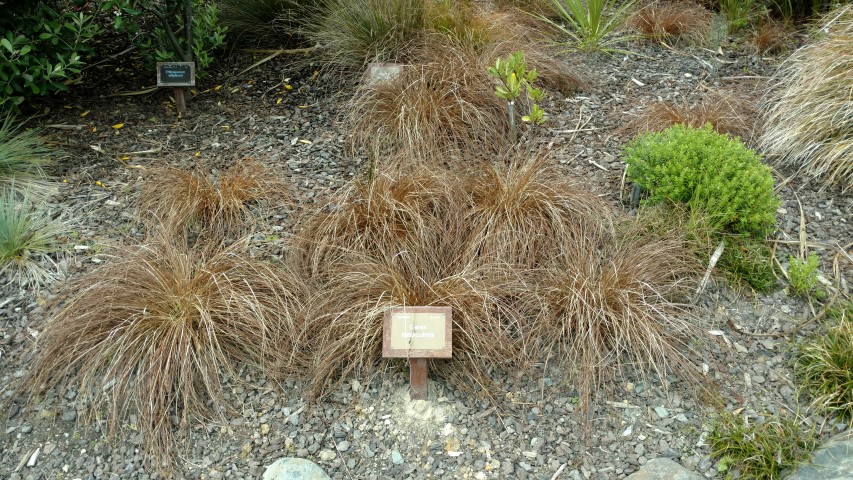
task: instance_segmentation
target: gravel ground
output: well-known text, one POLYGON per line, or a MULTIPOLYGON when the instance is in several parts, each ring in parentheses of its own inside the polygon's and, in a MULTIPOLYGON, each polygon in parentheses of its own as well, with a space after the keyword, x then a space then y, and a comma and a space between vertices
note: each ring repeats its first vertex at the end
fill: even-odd
MULTIPOLYGON (((561 479, 622 479, 652 458, 668 457, 710 478, 716 473, 703 441, 714 407, 674 377, 668 385, 624 375, 605 388, 606 396, 583 418, 575 412, 577 393, 559 381, 560 373, 539 371, 503 379, 505 395, 490 403, 432 382, 429 402, 408 402, 405 370, 383 371, 369 382, 351 381, 320 402, 305 403, 300 382, 273 383, 247 377, 253 387, 235 386, 229 392, 239 410, 223 421, 193 428, 175 478, 258 478, 267 464, 282 456, 298 456, 318 462, 333 478, 488 478, 549 479, 562 467, 561 479)), ((230 75, 254 61, 247 58, 201 82, 186 119, 174 118, 165 92, 122 97, 95 82, 47 105, 51 110, 39 119, 49 135, 66 153, 56 173, 64 182, 51 205, 69 221, 68 253, 59 264, 68 277, 98 266, 111 243, 140 241, 143 234, 132 209, 147 169, 164 161, 174 165, 221 168, 238 156, 254 156, 291 179, 297 203, 274 211, 255 235, 257 247, 278 255, 280 240, 292 227, 292 219, 309 204, 321 201, 359 172, 360 162, 348 155, 343 117, 352 81, 274 60, 243 76, 230 75)), ((710 90, 760 92, 779 59, 756 57, 747 46, 722 43, 719 50, 684 47, 637 46, 640 56, 566 58, 588 74, 594 87, 571 98, 551 98, 545 109, 553 117, 546 130, 531 140, 552 151, 551 159, 560 169, 620 208, 625 208, 621 148, 629 136, 622 127, 643 106, 660 99, 694 102, 710 90)), ((804 409, 792 382, 790 342, 815 330, 811 325, 790 335, 756 336, 735 331, 783 333, 811 315, 809 304, 780 288, 764 296, 713 284, 697 301, 707 358, 696 358, 727 408, 759 413, 804 409)), ((22 415, 14 404, 0 434, 0 477, 12 479, 147 479, 159 476, 144 467, 133 425, 124 426, 123 441, 109 446, 99 431, 78 424, 74 391, 61 397, 46 395, 34 415, 22 415)), ((776 172, 783 204, 779 210, 778 257, 783 264, 798 246, 801 213, 826 277, 853 278, 853 264, 839 256, 837 247, 851 243, 853 197, 785 170, 776 172)), ((39 293, 4 286, 0 294, 0 398, 8 399, 11 384, 25 372, 50 299, 63 285, 59 282, 39 293)), ((829 434, 846 428, 813 414, 808 419, 829 434)), ((129 80, 129 88, 140 89, 148 81, 129 80)))

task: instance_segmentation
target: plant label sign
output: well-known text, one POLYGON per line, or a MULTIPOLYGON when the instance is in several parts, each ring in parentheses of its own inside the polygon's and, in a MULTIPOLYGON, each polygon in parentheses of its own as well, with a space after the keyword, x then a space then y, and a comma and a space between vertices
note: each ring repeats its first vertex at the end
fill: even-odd
POLYGON ((452 307, 434 307, 418 306, 416 307, 397 307, 386 310, 383 328, 383 358, 408 358, 410 367, 410 400, 426 400, 428 396, 427 358, 452 358, 452 307))
POLYGON ((195 86, 195 62, 157 62, 157 86, 176 87, 195 86))
POLYGON ((448 307, 398 307, 388 309, 385 314, 383 344, 383 357, 390 358, 452 358, 452 309, 448 307))

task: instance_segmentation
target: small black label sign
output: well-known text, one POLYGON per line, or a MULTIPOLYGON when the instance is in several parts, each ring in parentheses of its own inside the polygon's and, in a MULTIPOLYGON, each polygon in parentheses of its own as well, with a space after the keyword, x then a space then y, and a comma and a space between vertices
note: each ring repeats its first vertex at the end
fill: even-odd
POLYGON ((176 87, 187 86, 195 86, 195 66, 194 62, 157 62, 157 86, 172 86, 176 87))

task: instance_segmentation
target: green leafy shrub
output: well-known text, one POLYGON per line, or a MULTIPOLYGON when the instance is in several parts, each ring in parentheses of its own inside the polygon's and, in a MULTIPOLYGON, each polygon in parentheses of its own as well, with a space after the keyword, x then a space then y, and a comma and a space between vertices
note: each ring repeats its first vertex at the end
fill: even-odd
POLYGON ((768 480, 778 479, 784 471, 806 461, 817 444, 814 430, 804 430, 796 418, 783 418, 771 417, 751 422, 746 415, 742 417, 725 412, 715 421, 707 438, 711 451, 711 455, 718 460, 717 471, 726 472, 729 478, 768 480))
POLYGON ((839 414, 848 421, 853 421, 853 303, 847 302, 840 307, 831 311, 830 315, 836 323, 828 327, 825 333, 811 338, 798 346, 795 373, 801 386, 813 396, 813 406, 839 414))
POLYGON ((50 164, 51 149, 46 146, 43 140, 35 130, 20 130, 13 125, 14 121, 12 116, 7 116, 0 126, 0 185, 17 191, 20 195, 25 189, 30 195, 40 199, 52 191, 50 184, 45 180, 44 167, 50 164))
POLYGON ((697 129, 675 125, 663 131, 640 136, 625 148, 625 161, 628 165, 627 175, 630 180, 650 193, 652 203, 667 201, 687 204, 692 210, 699 210, 710 216, 712 224, 717 230, 762 238, 773 231, 779 199, 773 194, 773 180, 769 168, 761 163, 761 157, 739 141, 714 132, 710 125, 697 129))
POLYGON ((137 45, 143 53, 157 61, 184 61, 190 59, 190 51, 200 76, 213 59, 212 55, 215 50, 223 45, 227 28, 219 23, 219 10, 216 4, 209 0, 187 0, 162 2, 155 0, 103 0, 103 8, 114 13, 114 28, 131 34, 136 40, 137 45), (192 21, 192 35, 189 41, 185 35, 175 35, 175 31, 185 32, 184 6, 189 2, 192 21), (155 25, 149 33, 143 29, 146 24, 155 25))
POLYGON ((819 257, 812 251, 804 261, 793 256, 789 257, 790 263, 788 274, 790 283, 793 290, 797 295, 807 296, 813 293, 820 296, 816 290, 818 283, 818 277, 819 257))
POLYGON ((54 262, 52 255, 61 249, 61 244, 59 238, 64 228, 60 222, 54 220, 47 211, 34 205, 26 191, 22 196, 12 188, 6 188, 0 194, 0 278, 4 277, 7 283, 16 283, 22 286, 30 286, 37 288, 56 276, 52 269, 54 262))
POLYGON ((45 95, 58 91, 67 90, 66 80, 79 73, 86 57, 92 54, 91 40, 101 30, 94 20, 99 8, 72 10, 68 8, 67 2, 57 2, 55 8, 45 2, 15 2, 10 5, 3 5, 3 13, 0 17, 0 66, 0 109, 16 109, 28 97, 45 95))

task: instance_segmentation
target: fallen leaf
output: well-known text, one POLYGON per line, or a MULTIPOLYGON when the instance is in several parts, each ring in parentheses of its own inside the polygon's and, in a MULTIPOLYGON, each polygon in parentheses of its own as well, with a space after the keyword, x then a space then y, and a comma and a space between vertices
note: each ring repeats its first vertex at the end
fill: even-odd
POLYGON ((91 112, 87 110, 87 111, 82 112, 80 115, 80 117, 84 117, 88 115, 91 112))
POLYGON ((117 130, 120 129, 124 127, 124 125, 123 123, 120 123, 112 125, 112 129, 113 128, 117 130))
POLYGON ((304 139, 300 139, 299 142, 305 144, 311 144, 313 143, 309 140, 304 139))
POLYGON ((290 84, 286 84, 284 88, 289 91, 293 89, 293 88, 290 84))
POLYGON ((201 153, 200 151, 196 151, 194 154, 194 157, 199 157, 201 153))
POLYGON ((308 105, 299 105, 298 108, 303 109, 307 108, 310 106, 308 105))
POLYGON ((222 85, 218 85, 214 87, 214 91, 219 91, 222 87, 222 85))
POLYGON ((240 90, 239 87, 237 87, 233 88, 230 92, 231 94, 236 93, 240 90))
POLYGON ((280 98, 277 98, 276 103, 276 105, 278 105, 282 102, 282 98, 278 97, 280 98))
POLYGON ((93 127, 92 130, 93 134, 94 133, 97 131, 97 127, 93 127))

